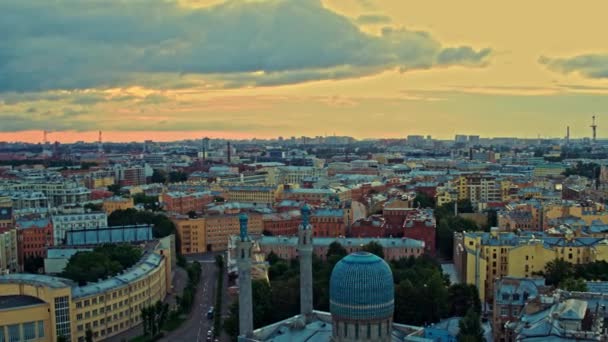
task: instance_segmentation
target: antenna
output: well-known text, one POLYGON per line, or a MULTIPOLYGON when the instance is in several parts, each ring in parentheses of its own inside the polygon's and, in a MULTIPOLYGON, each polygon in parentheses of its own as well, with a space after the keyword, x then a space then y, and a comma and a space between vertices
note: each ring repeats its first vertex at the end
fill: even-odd
POLYGON ((100 130, 98 134, 98 151, 99 153, 103 153, 102 136, 102 131, 100 130))
POLYGON ((48 138, 47 140, 48 132, 47 130, 43 130, 43 143, 46 144, 48 143, 48 138))
POLYGON ((566 144, 569 144, 570 142, 570 126, 567 126, 566 142, 566 144))
POLYGON ((590 126, 592 129, 592 140, 594 144, 596 141, 596 137, 597 127, 596 120, 595 122, 596 117, 594 114, 592 117, 592 125, 590 126))

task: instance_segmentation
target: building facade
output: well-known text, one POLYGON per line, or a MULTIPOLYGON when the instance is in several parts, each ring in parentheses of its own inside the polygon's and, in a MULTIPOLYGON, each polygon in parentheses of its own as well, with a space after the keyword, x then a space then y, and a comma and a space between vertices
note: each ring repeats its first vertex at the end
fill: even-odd
POLYGON ((18 220, 16 223, 18 237, 19 264, 23 267, 27 258, 45 258, 47 249, 53 245, 53 227, 50 219, 46 218, 30 220, 18 220))
POLYGON ((31 274, 12 274, 0 276, 0 341, 56 341, 61 335, 69 341, 85 341, 86 330, 92 330, 94 340, 101 340, 111 337, 141 324, 141 308, 155 304, 159 300, 163 300, 171 287, 171 249, 160 244, 157 248, 143 256, 139 263, 121 274, 101 281, 83 286, 74 286, 72 282, 62 278, 31 274))
POLYGON ((177 218, 171 218, 175 225, 177 234, 180 240, 180 251, 182 255, 194 254, 199 253, 203 253, 207 251, 206 232, 206 220, 203 218, 196 218, 192 219, 185 217, 179 217, 177 218))
POLYGON ((60 214, 52 216, 53 234, 53 244, 57 246, 62 244, 66 236, 66 232, 73 230, 93 229, 106 227, 108 226, 107 213, 80 213, 78 214, 60 214))

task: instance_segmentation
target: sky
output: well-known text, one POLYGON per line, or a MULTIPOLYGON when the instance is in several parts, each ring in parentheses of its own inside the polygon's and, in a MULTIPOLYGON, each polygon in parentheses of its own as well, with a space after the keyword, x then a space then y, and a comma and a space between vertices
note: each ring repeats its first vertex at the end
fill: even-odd
POLYGON ((477 134, 482 136, 563 137, 569 125, 573 139, 590 135, 591 115, 597 115, 599 138, 608 136, 608 46, 606 42, 608 2, 596 0, 581 3, 549 0, 488 2, 481 0, 444 1, 440 0, 78 0, 4 0, 0 2, 0 116, 0 141, 42 141, 42 130, 48 130, 49 141, 95 141, 101 129, 105 141, 174 140, 203 137, 235 139, 330 135, 346 135, 358 138, 402 138, 410 134, 421 134, 443 139, 453 138, 455 134, 477 134))

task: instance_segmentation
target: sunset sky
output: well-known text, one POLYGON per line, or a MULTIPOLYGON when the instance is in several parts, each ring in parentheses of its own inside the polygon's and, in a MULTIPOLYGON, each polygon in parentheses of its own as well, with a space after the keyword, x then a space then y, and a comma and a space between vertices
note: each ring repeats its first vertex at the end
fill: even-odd
POLYGON ((409 134, 422 134, 440 138, 453 138, 454 134, 478 134, 482 136, 561 137, 569 124, 573 138, 590 135, 591 115, 598 115, 598 137, 608 137, 608 87, 607 1, 578 2, 546 0, 525 1, 443 0, 192 0, 188 1, 146 0, 1 0, 0 13, 0 141, 41 141, 43 129, 51 131, 48 138, 65 142, 96 139, 98 129, 104 132, 104 140, 123 141, 216 137, 237 138, 290 136, 347 135, 358 138, 379 137, 404 137, 409 134))

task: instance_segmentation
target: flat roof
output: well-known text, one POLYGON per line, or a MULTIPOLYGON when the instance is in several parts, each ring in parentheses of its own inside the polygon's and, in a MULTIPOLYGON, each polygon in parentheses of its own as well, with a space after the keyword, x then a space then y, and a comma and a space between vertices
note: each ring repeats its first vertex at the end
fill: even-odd
POLYGON ((0 296, 0 310, 4 310, 35 305, 45 304, 45 302, 35 297, 22 295, 9 295, 7 296, 0 296))

